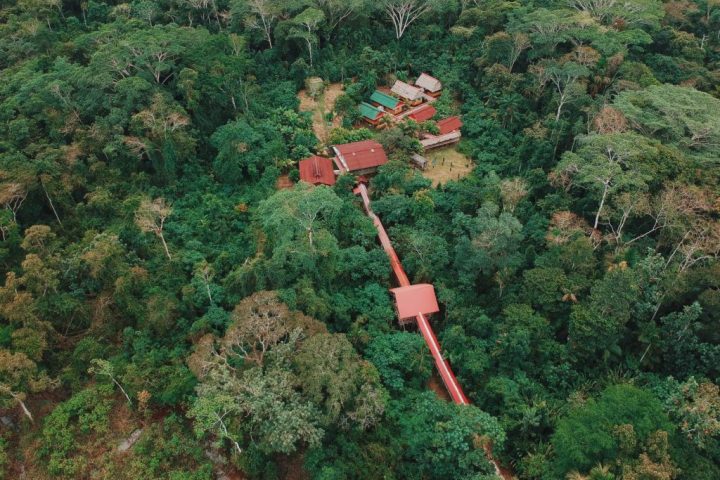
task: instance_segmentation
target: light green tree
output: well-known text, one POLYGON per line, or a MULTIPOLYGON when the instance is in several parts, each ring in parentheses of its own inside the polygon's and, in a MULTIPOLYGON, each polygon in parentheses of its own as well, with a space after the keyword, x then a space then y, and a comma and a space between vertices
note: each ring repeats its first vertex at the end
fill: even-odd
POLYGON ((318 40, 316 33, 320 25, 325 19, 325 15, 322 10, 313 7, 309 7, 293 18, 291 23, 296 26, 291 30, 290 37, 302 40, 305 44, 308 50, 309 62, 311 69, 313 66, 313 45, 317 44, 318 40))
POLYGON ((647 189, 647 182, 652 178, 650 172, 645 169, 642 160, 657 149, 657 143, 641 135, 630 133, 616 133, 603 135, 594 134, 577 137, 578 149, 574 152, 566 152, 551 175, 551 180, 568 188, 574 185, 585 189, 597 200, 598 204, 594 217, 593 229, 597 229, 608 199, 620 192, 640 193, 647 189))
POLYGON ((704 168, 717 169, 720 163, 717 153, 720 143, 720 100, 706 93, 691 88, 665 84, 652 86, 642 90, 621 92, 613 103, 627 118, 631 126, 640 133, 657 139, 666 144, 679 147, 684 154, 695 160, 704 168))
POLYGON ((434 5, 433 0, 383 0, 379 5, 390 19, 394 28, 396 39, 400 39, 405 33, 408 27, 433 9, 434 5))
POLYGON ((142 199, 140 204, 135 213, 135 224, 144 232, 153 233, 161 240, 165 253, 170 261, 172 258, 164 234, 164 228, 166 219, 171 215, 172 211, 171 207, 164 198, 159 197, 153 200, 146 198, 142 199))

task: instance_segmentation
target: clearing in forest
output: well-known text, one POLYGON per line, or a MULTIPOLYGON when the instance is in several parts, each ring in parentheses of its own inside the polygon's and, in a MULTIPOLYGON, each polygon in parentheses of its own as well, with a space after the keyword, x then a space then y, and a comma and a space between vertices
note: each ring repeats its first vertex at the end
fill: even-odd
POLYGON ((292 188, 294 184, 287 174, 284 174, 279 176, 276 182, 276 188, 279 190, 292 188))
POLYGON ((431 180, 434 188, 451 180, 458 180, 467 175, 473 170, 474 166, 472 160, 456 150, 454 146, 451 146, 428 151, 423 156, 429 160, 426 169, 421 173, 427 178, 431 180))
POLYGON ((330 132, 332 129, 340 126, 342 119, 339 117, 334 117, 330 126, 325 120, 326 114, 333 111, 336 99, 343 93, 343 85, 340 83, 333 83, 328 85, 320 95, 315 99, 309 96, 304 88, 297 94, 300 101, 300 110, 312 112, 312 125, 314 133, 322 143, 326 143, 330 132))

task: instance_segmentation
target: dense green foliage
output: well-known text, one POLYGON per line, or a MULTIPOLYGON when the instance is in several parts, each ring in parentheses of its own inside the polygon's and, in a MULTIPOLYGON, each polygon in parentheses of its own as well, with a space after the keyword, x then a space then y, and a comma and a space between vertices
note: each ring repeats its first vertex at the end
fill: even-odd
POLYGON ((204 480, 241 470, 247 478, 279 479, 302 470, 312 479, 494 479, 486 447, 520 479, 720 479, 720 6, 717 0, 517 0, 132 0, 5 0, 0 12, 0 477, 204 480), (458 407, 427 391, 434 366, 420 335, 396 328, 389 266, 370 221, 351 192, 354 179, 342 175, 334 187, 277 187, 280 175, 297 178, 297 161, 328 146, 316 137, 310 113, 300 111, 297 93, 314 75, 345 87, 328 119, 342 117, 342 127, 329 132, 328 143, 377 138, 391 157, 370 183, 374 210, 382 218, 412 281, 434 283, 442 311, 432 319, 446 355, 474 406, 458 407), (457 148, 474 162, 470 175, 436 186, 407 161, 420 147, 414 121, 382 130, 356 129, 356 105, 377 87, 414 78, 424 70, 443 80, 444 92, 436 104, 440 116, 462 114, 463 139, 457 148))

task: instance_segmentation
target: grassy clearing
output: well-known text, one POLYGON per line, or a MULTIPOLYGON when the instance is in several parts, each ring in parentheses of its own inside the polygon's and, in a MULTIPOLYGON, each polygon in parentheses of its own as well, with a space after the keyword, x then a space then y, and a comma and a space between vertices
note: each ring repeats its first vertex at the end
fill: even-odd
POLYGON ((450 146, 426 152, 425 157, 429 160, 427 168, 422 173, 424 176, 432 181, 432 185, 436 187, 441 184, 445 184, 451 180, 458 180, 467 175, 473 170, 474 166, 472 160, 456 150, 454 146, 450 146))
POLYGON ((300 101, 300 110, 312 112, 312 120, 313 130, 315 134, 322 143, 326 143, 331 129, 341 126, 342 119, 338 117, 333 118, 332 125, 329 126, 325 119, 326 114, 333 111, 336 99, 343 93, 343 85, 340 83, 334 83, 327 86, 322 94, 315 99, 307 95, 306 91, 302 90, 297 94, 300 101))

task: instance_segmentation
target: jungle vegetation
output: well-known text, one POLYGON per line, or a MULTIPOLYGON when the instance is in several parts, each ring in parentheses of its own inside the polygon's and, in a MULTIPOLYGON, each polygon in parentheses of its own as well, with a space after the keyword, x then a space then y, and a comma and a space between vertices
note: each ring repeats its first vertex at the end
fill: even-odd
POLYGON ((0 478, 211 480, 215 478, 351 480, 356 479, 494 479, 483 445, 520 480, 710 480, 720 478, 720 4, 715 0, 4 0, 0 9, 0 464, 0 478), (431 322, 473 406, 454 406, 428 388, 434 366, 420 335, 397 325, 390 295, 391 273, 375 231, 352 192, 353 178, 340 177, 335 187, 277 189, 278 176, 297 177, 297 160, 324 149, 296 95, 310 76, 345 85, 332 116, 343 118, 332 142, 378 138, 391 159, 370 182, 374 208, 387 227, 412 281, 434 283, 442 309, 431 322), (428 71, 444 82, 438 113, 463 115, 461 152, 473 160, 472 174, 435 187, 407 162, 417 148, 413 126, 358 130, 356 106, 378 86, 414 77, 428 71))

